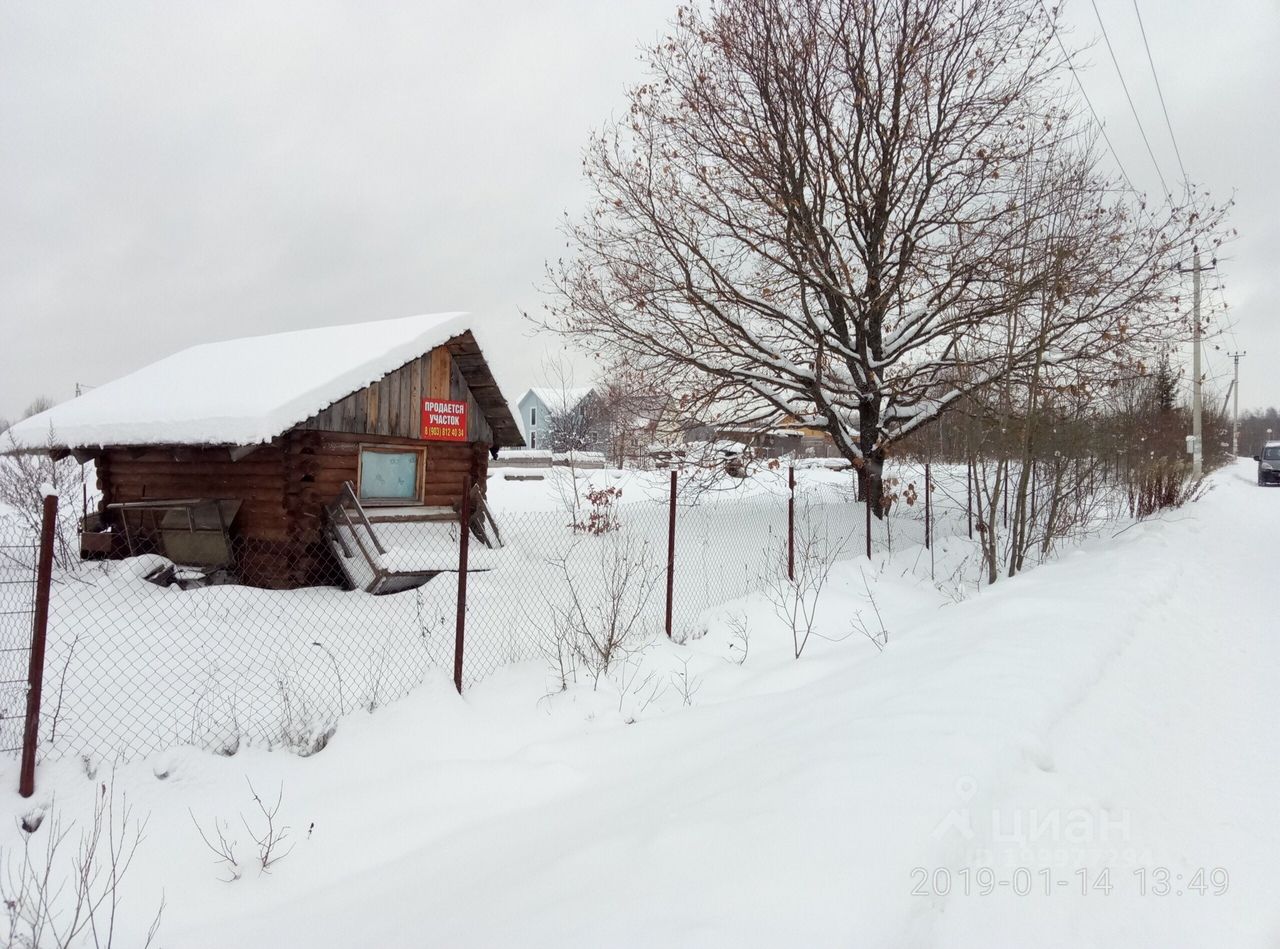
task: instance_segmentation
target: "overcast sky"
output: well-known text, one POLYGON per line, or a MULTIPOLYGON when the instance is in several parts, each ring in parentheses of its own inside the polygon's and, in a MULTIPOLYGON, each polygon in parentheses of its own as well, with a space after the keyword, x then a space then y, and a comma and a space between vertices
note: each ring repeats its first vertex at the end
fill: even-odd
MULTIPOLYGON (((0 6, 0 414, 14 417, 35 395, 69 398, 76 383, 99 384, 193 343, 271 331, 465 308, 501 330, 502 348, 490 355, 513 402, 562 347, 533 333, 518 313, 539 307, 543 265, 563 250, 557 222, 584 205, 579 155, 590 131, 624 107, 624 86, 641 77, 637 48, 661 32, 678 0, 364 3, 7 2, 0 6)), ((1235 330, 1208 353, 1207 369, 1225 396, 1230 350, 1243 348, 1241 408, 1280 403, 1280 331, 1274 318, 1280 224, 1277 98, 1280 94, 1280 0, 1138 0, 1189 176, 1238 201, 1233 221, 1240 233, 1221 266, 1235 330)), ((1171 184, 1180 178, 1130 0, 1097 0, 1160 167, 1171 184)), ((1139 187, 1158 191, 1158 181, 1104 44, 1096 44, 1082 77, 1129 175, 1139 187)), ((1081 43, 1101 34, 1089 0, 1072 0, 1065 13, 1081 43)))

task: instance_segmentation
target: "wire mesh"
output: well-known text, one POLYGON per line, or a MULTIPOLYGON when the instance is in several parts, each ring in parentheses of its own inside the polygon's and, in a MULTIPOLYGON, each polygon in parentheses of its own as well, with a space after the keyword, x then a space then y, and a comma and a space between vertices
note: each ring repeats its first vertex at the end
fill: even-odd
POLYGON ((11 538, 0 535, 0 753, 21 752, 26 709, 27 684, 35 603, 37 546, 14 531, 11 538))
MULTIPOLYGON (((54 569, 39 746, 43 758, 130 759, 184 744, 232 755, 245 746, 284 747, 306 755, 322 749, 344 715, 396 701, 431 676, 451 676, 457 618, 459 523, 455 521, 374 523, 363 552, 351 526, 329 528, 321 550, 255 539, 233 538, 228 568, 209 571, 178 567, 160 555, 161 544, 134 535, 131 556, 99 560, 62 559, 54 569)), ((536 510, 498 509, 490 547, 474 536, 470 542, 462 678, 464 692, 510 662, 564 663, 566 649, 588 655, 616 634, 637 642, 663 635, 666 619, 671 497, 658 477, 637 497, 589 491, 536 510)), ((678 480, 672 577, 672 636, 679 640, 700 634, 708 610, 747 594, 787 571, 788 489, 785 468, 744 480, 683 474, 678 480)), ((0 646, 13 696, 6 695, 0 733, 6 750, 20 745, 36 545, 14 522, 0 521, 0 595, 12 617, 0 615, 0 646)), ((794 504, 797 535, 820 538, 827 556, 844 560, 865 554, 865 509, 855 500, 852 477, 798 473, 794 504)), ((903 515, 872 522, 872 545, 880 549, 923 539, 922 506, 897 505, 903 515)), ((896 491, 906 487, 915 472, 904 472, 896 491)))

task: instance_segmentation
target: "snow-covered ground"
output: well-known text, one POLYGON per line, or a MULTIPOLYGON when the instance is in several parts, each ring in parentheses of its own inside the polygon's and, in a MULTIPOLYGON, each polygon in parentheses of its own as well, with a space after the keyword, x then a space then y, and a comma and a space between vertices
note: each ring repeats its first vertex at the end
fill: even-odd
MULTIPOLYGON (((680 645, 657 640, 605 685, 550 693, 545 662, 510 664, 459 698, 442 671, 399 703, 346 717, 325 751, 308 758, 250 747, 228 758, 184 747, 89 776, 75 759, 43 764, 33 800, 18 798, 16 762, 0 765, 3 807, 16 819, 40 809, 81 826, 107 783, 147 820, 146 837, 124 882, 118 945, 138 945, 164 893, 159 946, 376 946, 1272 946, 1279 945, 1280 757, 1274 753, 1280 647, 1270 598, 1280 493, 1254 487, 1251 462, 1214 474, 1211 489, 1201 501, 1068 552, 1050 564, 962 599, 932 584, 915 548, 902 544, 898 556, 840 560, 820 606, 816 637, 800 659, 766 595, 754 592, 705 615, 706 634, 680 645), (279 792, 293 850, 264 874, 254 867, 257 818, 248 783, 270 802, 279 792), (207 830, 224 818, 243 870, 233 883, 201 841, 192 817, 207 830), (850 623, 880 632, 889 640, 882 650, 850 623)), ((0 845, 10 851, 24 836, 14 820, 0 826, 0 845)), ((47 816, 32 841, 42 849, 53 819, 47 816)))

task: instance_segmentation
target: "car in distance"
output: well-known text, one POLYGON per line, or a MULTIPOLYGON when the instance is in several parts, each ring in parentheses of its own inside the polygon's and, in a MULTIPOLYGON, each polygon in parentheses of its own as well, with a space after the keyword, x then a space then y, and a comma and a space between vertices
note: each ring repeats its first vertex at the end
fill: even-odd
POLYGON ((1280 441, 1266 442, 1260 453, 1254 456, 1254 460, 1258 462, 1257 481, 1258 485, 1280 484, 1280 441))

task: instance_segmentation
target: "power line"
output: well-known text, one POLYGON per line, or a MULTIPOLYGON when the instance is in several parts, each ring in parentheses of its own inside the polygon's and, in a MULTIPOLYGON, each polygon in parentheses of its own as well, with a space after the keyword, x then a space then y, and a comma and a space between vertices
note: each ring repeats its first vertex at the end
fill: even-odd
POLYGON ((1171 193, 1158 163, 1148 137, 1125 80, 1113 47, 1097 6, 1096 0, 1091 0, 1092 5, 1109 52, 1127 100, 1147 150, 1160 180, 1166 196, 1171 193))
POLYGON ((1106 128, 1085 89, 1070 55, 1059 34, 1055 18, 1045 6, 1044 0, 1040 0, 1040 5, 1048 20, 1054 37, 1080 92, 1086 103, 1107 147, 1130 191, 1137 191, 1126 171, 1122 162, 1107 133, 1106 128))
POLYGON ((1146 53, 1160 101, 1163 114, 1183 179, 1184 187, 1189 188, 1189 180, 1171 122, 1167 106, 1154 62, 1138 4, 1138 0, 1133 0, 1136 13, 1146 53))

